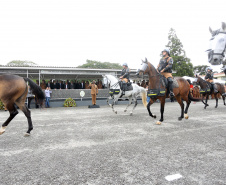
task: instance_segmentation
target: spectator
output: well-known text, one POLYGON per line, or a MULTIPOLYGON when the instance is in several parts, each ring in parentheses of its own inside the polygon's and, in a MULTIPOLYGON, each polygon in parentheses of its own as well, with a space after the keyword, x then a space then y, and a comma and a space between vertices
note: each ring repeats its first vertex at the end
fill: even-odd
POLYGON ((69 85, 67 81, 65 84, 65 89, 70 89, 70 83, 69 85))
POLYGON ((56 84, 56 89, 60 89, 60 84, 57 79, 56 84))
POLYGON ((89 89, 89 82, 87 80, 85 83, 85 89, 89 89))
POLYGON ((59 86, 60 89, 65 89, 65 87, 63 81, 60 81, 59 86))
MULTIPOLYGON (((28 102, 28 109, 30 109, 30 104, 33 98, 35 97, 32 93, 30 89, 30 86, 28 86, 28 92, 27 96, 28 102)), ((37 105, 36 104, 36 106, 37 106, 37 105)))
POLYGON ((49 104, 50 97, 50 93, 52 93, 51 89, 48 87, 47 86, 45 91, 46 99, 46 108, 50 108, 50 102, 49 104))
POLYGON ((98 89, 102 89, 102 81, 101 81, 98 79, 97 83, 98 89))
POLYGON ((57 89, 57 85, 56 81, 53 81, 51 89, 55 89, 56 90, 57 89))
POLYGON ((49 80, 46 85, 46 87, 50 87, 51 89, 51 84, 49 80))
POLYGON ((41 82, 40 86, 42 89, 46 89, 46 84, 45 80, 42 80, 42 84, 41 82))
POLYGON ((70 87, 69 85, 70 89, 74 89, 74 84, 72 80, 70 83, 70 87))
POLYGON ((81 83, 81 89, 85 89, 85 84, 83 80, 81 83))

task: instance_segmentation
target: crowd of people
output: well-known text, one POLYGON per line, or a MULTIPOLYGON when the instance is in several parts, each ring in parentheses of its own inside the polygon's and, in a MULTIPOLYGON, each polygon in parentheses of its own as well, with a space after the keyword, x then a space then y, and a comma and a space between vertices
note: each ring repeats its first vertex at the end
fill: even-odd
MULTIPOLYGON (((41 84, 40 82, 40 87, 45 90, 48 86, 51 89, 89 89, 90 87, 89 88, 90 82, 88 81, 83 81, 85 80, 80 81, 72 80, 71 81, 67 80, 66 81, 60 80, 61 81, 57 80, 50 80, 46 82, 45 80, 42 80, 41 84)), ((103 88, 102 81, 98 79, 96 83, 96 84, 98 87, 98 89, 102 89, 103 88)), ((39 85, 39 81, 37 79, 35 83, 39 85)))

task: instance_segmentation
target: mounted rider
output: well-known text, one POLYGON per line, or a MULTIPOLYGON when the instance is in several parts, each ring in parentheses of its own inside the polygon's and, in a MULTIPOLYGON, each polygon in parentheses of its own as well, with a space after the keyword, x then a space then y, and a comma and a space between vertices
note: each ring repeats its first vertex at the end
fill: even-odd
POLYGON ((213 74, 214 76, 213 69, 211 67, 207 67, 206 72, 205 80, 211 84, 211 90, 215 91, 213 92, 215 93, 219 92, 218 91, 213 81, 213 74))
POLYGON ((170 53, 169 49, 164 49, 162 52, 163 58, 161 58, 157 68, 157 71, 161 73, 161 75, 162 75, 167 79, 169 87, 170 95, 171 100, 174 96, 173 89, 173 80, 172 71, 173 63, 173 59, 174 58, 170 57, 170 53))
POLYGON ((120 78, 122 82, 122 95, 125 95, 125 92, 128 81, 129 83, 130 73, 130 69, 128 68, 128 64, 127 63, 123 63, 123 69, 122 69, 120 78))

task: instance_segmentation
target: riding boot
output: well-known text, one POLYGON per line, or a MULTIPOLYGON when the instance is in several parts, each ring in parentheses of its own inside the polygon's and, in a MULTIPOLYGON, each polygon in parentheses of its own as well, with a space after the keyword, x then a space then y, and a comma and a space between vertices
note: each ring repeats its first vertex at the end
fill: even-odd
POLYGON ((122 95, 125 95, 126 86, 127 84, 126 83, 122 83, 122 95))
POLYGON ((169 81, 168 83, 169 85, 170 97, 174 97, 175 96, 173 92, 173 81, 169 81))

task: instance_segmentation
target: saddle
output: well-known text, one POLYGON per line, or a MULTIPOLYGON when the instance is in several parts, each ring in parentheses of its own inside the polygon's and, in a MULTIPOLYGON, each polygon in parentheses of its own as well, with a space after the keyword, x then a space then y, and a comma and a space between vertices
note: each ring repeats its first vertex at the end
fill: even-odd
MULTIPOLYGON (((121 88, 122 91, 122 83, 123 85, 122 81, 119 81, 119 84, 120 88, 120 89, 110 89, 109 88, 109 93, 111 96, 116 95, 120 93, 120 91, 121 88)), ((133 90, 133 87, 131 82, 127 82, 129 83, 126 83, 126 86, 125 91, 129 91, 133 90)))
MULTIPOLYGON (((125 91, 129 91, 133 90, 133 87, 131 82, 128 82, 127 84, 126 82, 125 91)), ((123 90, 122 87, 123 89, 123 82, 121 81, 119 81, 120 89, 123 90)))
MULTIPOLYGON (((165 93, 167 97, 169 94, 169 89, 168 80, 165 78, 167 77, 161 76, 160 82, 159 84, 159 88, 157 89, 149 89, 147 95, 152 98, 154 98, 158 96, 165 96, 165 93), (167 95, 166 92, 166 88, 167 90, 167 95)), ((177 80, 173 79, 173 86, 174 88, 179 87, 177 80)))

